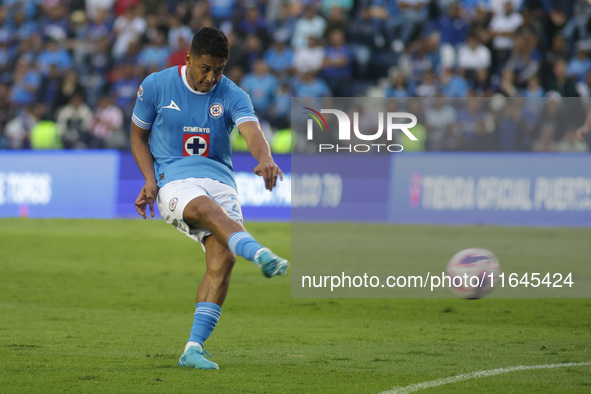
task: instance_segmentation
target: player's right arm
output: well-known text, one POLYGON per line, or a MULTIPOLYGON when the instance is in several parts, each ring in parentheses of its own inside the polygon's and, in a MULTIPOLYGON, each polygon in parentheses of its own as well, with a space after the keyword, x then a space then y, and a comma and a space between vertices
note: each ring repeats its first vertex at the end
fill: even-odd
POLYGON ((154 160, 150 149, 149 140, 152 123, 156 115, 155 103, 158 90, 156 88, 154 80, 154 73, 145 79, 138 90, 136 103, 133 112, 130 134, 130 141, 132 153, 137 164, 145 179, 145 183, 138 196, 135 202, 137 212, 145 219, 146 217, 146 206, 150 207, 151 217, 154 217, 154 203, 156 199, 158 191, 158 185, 155 174, 154 167, 154 160))
POLYGON ((137 164, 145 179, 145 183, 138 196, 135 202, 137 212, 145 219, 146 217, 146 205, 150 208, 151 217, 154 217, 154 209, 153 205, 156 199, 158 191, 158 186, 155 175, 153 158, 150 149, 149 142, 150 130, 146 130, 141 128, 132 122, 131 124, 130 141, 132 153, 137 164))

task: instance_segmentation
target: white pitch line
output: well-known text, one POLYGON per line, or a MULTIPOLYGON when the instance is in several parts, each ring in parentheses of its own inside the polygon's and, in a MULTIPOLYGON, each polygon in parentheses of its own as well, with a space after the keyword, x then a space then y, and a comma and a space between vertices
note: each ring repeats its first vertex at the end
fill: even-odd
POLYGON ((583 366, 590 366, 591 362, 583 362, 579 363, 573 363, 551 364, 525 366, 527 365, 499 368, 490 370, 478 371, 466 374, 462 374, 450 377, 424 382, 403 387, 396 387, 390 390, 383 392, 379 394, 406 394, 451 383, 455 383, 468 380, 493 376, 507 373, 517 371, 540 369, 546 369, 572 367, 583 366))

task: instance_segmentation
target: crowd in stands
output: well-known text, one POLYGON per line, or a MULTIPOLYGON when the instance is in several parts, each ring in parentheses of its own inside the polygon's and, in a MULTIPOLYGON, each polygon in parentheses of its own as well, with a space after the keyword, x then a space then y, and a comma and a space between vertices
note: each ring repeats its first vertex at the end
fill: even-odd
MULTIPOLYGON (((436 108, 447 108, 445 98, 523 97, 554 102, 562 115, 569 114, 575 96, 577 105, 587 109, 591 98, 591 2, 584 0, 191 0, 183 1, 129 0, 0 0, 0 149, 25 149, 41 147, 34 136, 36 126, 54 127, 56 137, 49 147, 71 149, 100 148, 129 149, 128 132, 139 83, 150 73, 183 63, 194 33, 204 26, 215 26, 227 34, 232 52, 224 74, 248 92, 269 141, 278 131, 290 129, 291 97, 419 97, 425 100, 407 100, 406 109, 432 114, 436 108)), ((478 145, 459 128, 435 130, 426 123, 424 150, 587 151, 587 145, 573 141, 567 129, 534 127, 526 142, 518 139, 522 132, 516 127, 512 135, 498 125, 487 132, 486 144, 478 145)), ((438 115, 451 125, 458 123, 458 111, 447 110, 438 115)), ((512 109, 515 120, 531 113, 525 104, 512 109)))

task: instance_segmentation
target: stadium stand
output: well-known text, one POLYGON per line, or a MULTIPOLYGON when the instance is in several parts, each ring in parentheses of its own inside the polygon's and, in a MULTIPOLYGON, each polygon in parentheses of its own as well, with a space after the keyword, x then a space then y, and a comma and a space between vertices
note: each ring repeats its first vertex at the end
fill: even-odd
MULTIPOLYGON (((419 110, 429 115, 446 106, 445 98, 470 97, 539 97, 560 104, 560 97, 578 97, 586 109, 591 100, 591 3, 585 0, 213 0, 168 1, 108 0, 5 0, 0 3, 0 149, 32 149, 31 132, 38 122, 49 121, 57 125, 63 149, 128 149, 127 132, 136 91, 144 76, 168 66, 183 64, 183 52, 188 49, 193 33, 205 26, 216 26, 228 34, 233 52, 225 73, 250 94, 270 140, 276 131, 289 127, 289 100, 291 96, 384 97, 436 97, 442 102, 419 110)), ((443 131, 430 128, 428 120, 424 124, 427 137, 426 150, 587 151, 586 145, 573 141, 571 133, 534 130, 525 144, 514 139, 519 131, 510 121, 505 126, 515 129, 513 139, 494 131, 479 143, 457 144, 443 131)), ((453 123, 462 119, 446 119, 453 123)))

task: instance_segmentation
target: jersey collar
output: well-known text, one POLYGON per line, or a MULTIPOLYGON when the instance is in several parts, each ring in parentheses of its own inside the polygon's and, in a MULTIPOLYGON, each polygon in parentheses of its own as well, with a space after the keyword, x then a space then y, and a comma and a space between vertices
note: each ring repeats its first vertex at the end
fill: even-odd
POLYGON ((219 83, 219 80, 209 92, 200 92, 193 89, 188 82, 186 76, 186 65, 180 69, 180 73, 184 84, 191 92, 200 95, 205 95, 210 93, 215 90, 219 83))

